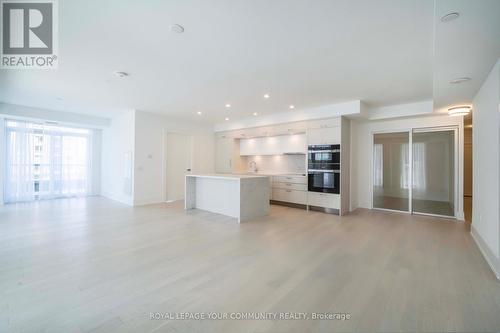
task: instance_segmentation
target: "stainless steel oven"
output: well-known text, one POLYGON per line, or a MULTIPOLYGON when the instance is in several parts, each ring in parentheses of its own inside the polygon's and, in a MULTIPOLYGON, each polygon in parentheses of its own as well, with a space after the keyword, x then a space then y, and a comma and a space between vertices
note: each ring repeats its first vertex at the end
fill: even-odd
POLYGON ((340 194, 340 145, 312 145, 308 147, 308 191, 330 193, 340 194))
POLYGON ((340 171, 336 170, 331 172, 329 171, 320 171, 308 172, 308 190, 313 192, 332 193, 336 194, 340 194, 340 171))

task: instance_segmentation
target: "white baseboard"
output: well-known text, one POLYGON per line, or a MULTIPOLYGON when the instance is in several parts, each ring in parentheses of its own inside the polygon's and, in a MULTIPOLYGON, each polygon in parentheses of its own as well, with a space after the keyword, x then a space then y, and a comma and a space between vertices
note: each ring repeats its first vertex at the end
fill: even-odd
POLYGON ((120 198, 116 196, 108 194, 101 194, 100 196, 111 200, 116 201, 123 204, 130 206, 133 206, 133 204, 131 201, 131 199, 126 199, 120 198))
POLYGON ((157 204, 164 203, 164 201, 160 199, 146 199, 144 200, 138 200, 134 201, 134 206, 141 206, 157 204))
POLYGON ((472 224, 471 226, 471 234, 480 251, 494 273, 498 280, 500 280, 500 259, 496 257, 487 245, 483 238, 479 234, 472 224))

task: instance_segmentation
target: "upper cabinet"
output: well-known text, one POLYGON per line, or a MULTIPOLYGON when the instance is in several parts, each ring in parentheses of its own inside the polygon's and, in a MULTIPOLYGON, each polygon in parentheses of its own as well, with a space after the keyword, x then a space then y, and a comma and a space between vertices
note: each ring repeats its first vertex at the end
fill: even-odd
POLYGON ((337 144, 341 144, 341 126, 335 127, 313 128, 309 129, 307 134, 308 136, 308 145, 318 145, 337 144))
POLYGON ((341 144, 341 117, 323 119, 279 124, 231 131, 224 133, 225 136, 235 138, 235 142, 239 142, 239 155, 243 156, 256 155, 304 154, 307 154, 307 145, 341 144), (298 134, 290 135, 290 133, 303 133, 307 131, 307 134, 298 134))
POLYGON ((306 134, 296 134, 294 135, 287 135, 253 138, 240 140, 240 155, 244 156, 251 155, 269 155, 292 154, 305 154, 307 149, 306 134))

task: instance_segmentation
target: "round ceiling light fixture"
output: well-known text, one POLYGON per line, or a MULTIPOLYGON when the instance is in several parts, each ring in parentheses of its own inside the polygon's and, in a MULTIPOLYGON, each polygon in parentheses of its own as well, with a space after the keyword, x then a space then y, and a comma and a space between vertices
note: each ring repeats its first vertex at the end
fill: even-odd
POLYGON ((229 118, 227 117, 226 116, 225 121, 229 121, 229 118))
POLYGON ((253 113, 254 116, 258 116, 258 113, 256 112, 253 113))
POLYGON ((170 31, 174 33, 183 33, 185 31, 184 27, 178 24, 174 24, 170 25, 170 31))
POLYGON ((231 104, 227 103, 229 104, 225 104, 226 109, 227 108, 231 108, 231 104))
POLYGON ((471 80, 471 78, 469 77, 459 77, 461 78, 456 78, 450 81, 449 83, 452 84, 458 84, 466 82, 471 80))
POLYGON ((445 22, 444 23, 452 21, 458 18, 461 15, 457 12, 451 12, 441 17, 441 22, 445 22))
POLYGON ((200 111, 197 112, 198 115, 202 115, 202 112, 200 111))
POLYGON ((269 99, 270 97, 270 95, 269 94, 265 94, 262 96, 266 99, 269 99))
POLYGON ((289 109, 295 109, 295 106, 293 105, 289 105, 289 109))
POLYGON ((471 111, 471 107, 469 106, 455 106, 457 107, 452 107, 448 109, 448 115, 453 116, 464 116, 468 115, 471 111))
POLYGON ((124 78, 130 76, 130 74, 126 72, 122 71, 115 71, 114 74, 116 76, 119 78, 124 78))

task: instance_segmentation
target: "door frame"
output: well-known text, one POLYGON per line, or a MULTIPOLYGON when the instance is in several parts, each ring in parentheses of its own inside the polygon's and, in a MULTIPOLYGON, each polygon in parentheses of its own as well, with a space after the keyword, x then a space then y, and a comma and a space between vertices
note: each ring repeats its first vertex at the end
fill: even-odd
POLYGON ((438 217, 446 219, 452 219, 458 221, 459 211, 459 190, 460 171, 459 164, 460 159, 459 156, 460 145, 459 136, 459 126, 455 125, 450 125, 448 126, 420 127, 403 128, 401 129, 387 130, 371 131, 371 149, 370 164, 371 168, 369 185, 371 189, 371 196, 370 205, 371 209, 376 210, 403 213, 408 214, 438 217), (413 141, 413 133, 438 132, 452 130, 454 133, 454 209, 453 216, 415 212, 413 210, 413 151, 412 147, 413 141), (403 211, 384 208, 378 208, 373 206, 373 198, 374 190, 373 181, 374 159, 374 136, 377 134, 387 134, 389 133, 409 133, 409 139, 409 182, 410 185, 408 198, 409 202, 409 211, 403 211))
POLYGON ((169 134, 175 134, 182 135, 190 137, 190 168, 192 173, 193 168, 194 148, 194 138, 192 134, 188 132, 168 130, 163 130, 162 137, 162 202, 174 202, 174 200, 168 201, 167 180, 167 165, 168 153, 167 148, 168 146, 167 142, 169 134))

